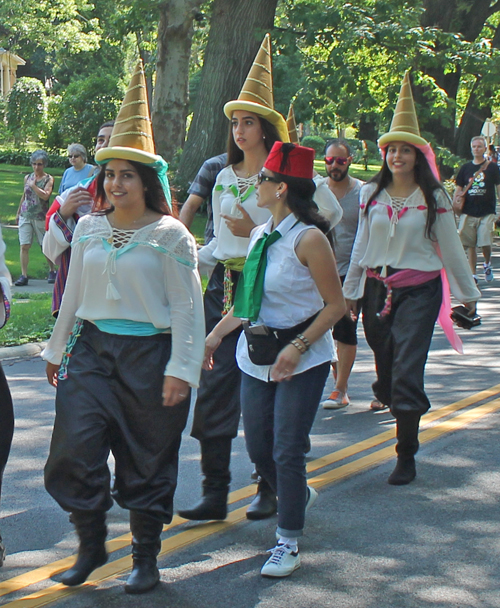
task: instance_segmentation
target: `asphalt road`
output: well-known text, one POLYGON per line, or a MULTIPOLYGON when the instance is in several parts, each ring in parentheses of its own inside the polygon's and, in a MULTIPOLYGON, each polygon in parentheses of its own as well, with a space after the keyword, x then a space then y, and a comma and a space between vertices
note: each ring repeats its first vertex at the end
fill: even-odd
MULTIPOLYGON (((220 608, 280 607, 411 608, 500 607, 500 461, 498 457, 500 437, 500 269, 491 285, 479 282, 484 296, 479 308, 484 323, 471 332, 462 331, 466 354, 459 357, 447 344, 440 329, 436 330, 427 368, 426 385, 433 407, 422 425, 422 445, 417 458, 417 479, 407 487, 392 487, 385 482, 394 465, 393 421, 389 413, 368 411, 374 374, 372 357, 363 340, 350 384, 351 406, 336 412, 319 410, 312 433, 312 450, 308 457, 311 482, 321 492, 318 500, 307 516, 305 535, 301 541, 302 567, 286 580, 261 579, 260 568, 274 542, 275 518, 262 522, 248 522, 243 515, 254 489, 250 479, 252 467, 246 454, 242 432, 234 442, 231 516, 226 523, 198 525, 175 518, 170 529, 165 532, 160 566, 162 583, 152 592, 137 599, 122 592, 129 562, 127 513, 114 506, 109 515, 110 562, 94 574, 96 580, 70 593, 57 582, 57 572, 69 566, 78 544, 67 517, 44 491, 42 472, 48 449, 53 419, 54 392, 44 378, 43 363, 36 358, 3 362, 15 398, 16 426, 14 445, 6 472, 0 525, 9 553, 0 575, 0 606, 31 608, 49 604, 62 608, 119 607, 220 608)), ((182 447, 176 507, 187 506, 200 495, 198 443, 189 437, 189 422, 182 447)))

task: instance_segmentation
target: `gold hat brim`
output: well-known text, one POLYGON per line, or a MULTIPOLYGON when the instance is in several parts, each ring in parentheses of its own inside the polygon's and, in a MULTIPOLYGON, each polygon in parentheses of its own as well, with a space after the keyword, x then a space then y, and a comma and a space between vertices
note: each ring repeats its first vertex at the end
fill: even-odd
POLYGON ((281 114, 271 108, 262 105, 257 103, 238 99, 238 100, 229 101, 224 106, 224 112, 227 118, 231 120, 234 111, 241 110, 251 112, 266 119, 275 126, 282 142, 288 143, 289 141, 288 127, 284 118, 281 114))
POLYGON ((138 162, 142 164, 149 165, 156 163, 161 157, 158 155, 135 148, 115 146, 99 149, 95 155, 95 161, 99 164, 103 164, 110 160, 116 159, 130 161, 138 162))
POLYGON ((378 141, 378 147, 382 148, 386 146, 392 142, 405 142, 414 145, 419 145, 423 146, 428 145, 428 142, 423 138, 413 133, 406 132, 402 131, 392 131, 394 132, 389 132, 381 136, 378 141))

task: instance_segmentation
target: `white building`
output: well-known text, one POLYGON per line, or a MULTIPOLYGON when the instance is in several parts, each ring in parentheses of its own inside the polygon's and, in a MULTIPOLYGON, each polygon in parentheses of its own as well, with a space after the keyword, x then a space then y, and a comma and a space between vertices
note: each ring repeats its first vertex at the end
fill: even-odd
POLYGON ((0 95, 6 96, 16 81, 16 73, 19 65, 25 65, 26 62, 18 56, 0 47, 0 95))

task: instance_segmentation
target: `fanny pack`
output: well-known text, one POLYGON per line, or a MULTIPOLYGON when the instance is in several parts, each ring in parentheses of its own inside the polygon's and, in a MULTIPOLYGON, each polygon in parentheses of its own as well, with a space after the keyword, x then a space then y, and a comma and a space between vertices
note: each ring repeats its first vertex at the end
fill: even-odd
POLYGON ((312 316, 294 327, 282 329, 274 328, 263 325, 252 325, 247 321, 243 321, 242 326, 247 340, 249 359, 256 365, 273 365, 279 353, 287 344, 299 334, 303 332, 315 319, 318 315, 320 310, 312 316))

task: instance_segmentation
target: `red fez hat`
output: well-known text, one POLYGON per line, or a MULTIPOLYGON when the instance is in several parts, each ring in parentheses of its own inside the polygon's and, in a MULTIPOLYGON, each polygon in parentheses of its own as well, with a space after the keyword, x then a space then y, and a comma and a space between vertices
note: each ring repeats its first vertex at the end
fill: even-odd
POLYGON ((315 152, 313 149, 289 143, 276 141, 273 146, 264 164, 265 168, 273 172, 293 177, 309 179, 313 179, 313 165, 315 156, 315 152))

